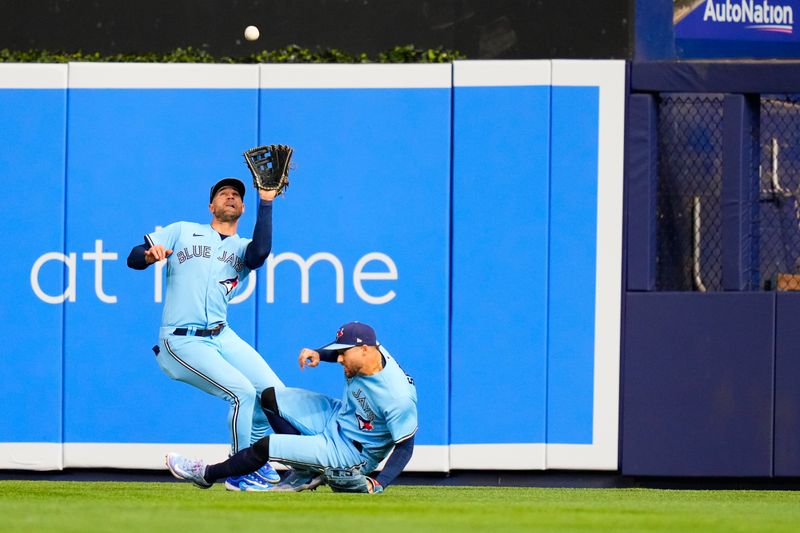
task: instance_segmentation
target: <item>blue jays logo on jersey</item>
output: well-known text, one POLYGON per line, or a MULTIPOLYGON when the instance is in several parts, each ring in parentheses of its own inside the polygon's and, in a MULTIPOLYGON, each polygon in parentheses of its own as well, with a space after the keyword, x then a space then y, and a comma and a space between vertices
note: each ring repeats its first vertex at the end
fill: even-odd
POLYGON ((362 417, 357 413, 355 415, 358 422, 359 430, 368 431, 373 431, 374 427, 371 420, 368 420, 362 417))
POLYGON ((359 428, 360 430, 369 431, 374 430, 373 421, 378 417, 368 402, 366 396, 362 390, 359 389, 351 393, 354 398, 365 413, 365 417, 363 417, 356 412, 355 415, 357 419, 359 428))
POLYGON ((226 295, 231 293, 238 284, 238 277, 235 277, 227 279, 218 282, 226 288, 226 295))

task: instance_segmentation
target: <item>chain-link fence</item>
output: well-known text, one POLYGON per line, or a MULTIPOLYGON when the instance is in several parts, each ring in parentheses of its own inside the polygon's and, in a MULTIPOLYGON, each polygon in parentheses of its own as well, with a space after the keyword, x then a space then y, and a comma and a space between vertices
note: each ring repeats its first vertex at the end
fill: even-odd
POLYGON ((722 291, 721 240, 721 218, 720 201, 722 178, 722 144, 723 96, 714 94, 664 94, 660 99, 658 109, 658 146, 659 160, 658 185, 657 262, 657 291, 722 291))
MULTIPOLYGON (((722 183, 723 125, 723 94, 663 94, 659 100, 658 115, 659 170, 658 176, 657 273, 657 291, 722 291, 722 225, 720 203, 722 183)), ((800 94, 761 95, 758 125, 760 153, 754 160, 753 176, 759 176, 759 200, 753 204, 752 264, 744 267, 754 273, 752 278, 757 290, 800 290, 800 94)))
POLYGON ((759 224, 759 287, 764 290, 800 290, 800 94, 786 95, 762 95, 760 102, 760 188, 758 216, 759 224))

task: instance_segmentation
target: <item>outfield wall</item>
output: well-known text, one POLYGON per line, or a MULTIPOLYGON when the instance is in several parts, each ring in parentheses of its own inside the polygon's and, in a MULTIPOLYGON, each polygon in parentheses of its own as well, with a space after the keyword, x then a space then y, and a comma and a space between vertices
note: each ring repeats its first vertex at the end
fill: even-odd
MULTIPOLYGON (((248 176, 240 152, 257 144, 279 142, 294 145, 296 166, 288 194, 275 203, 273 254, 242 288, 228 314, 232 327, 261 353, 287 385, 311 388, 339 397, 342 387, 341 369, 332 365, 300 373, 295 363, 299 348, 327 343, 340 324, 355 319, 374 324, 381 340, 415 379, 419 395, 420 428, 410 470, 491 469, 617 469, 622 238, 622 184, 625 66, 621 61, 476 61, 442 65, 172 65, 134 64, 0 65, 0 180, 8 194, 0 227, 6 235, 19 235, 0 271, 0 321, 13 326, 0 349, 0 468, 49 470, 71 467, 162 468, 163 453, 173 450, 215 459, 227 455, 226 404, 162 374, 153 358, 163 296, 163 268, 130 271, 124 259, 145 233, 177 220, 208 221, 207 190, 221 176, 248 176)), ((249 236, 254 220, 255 194, 249 191, 240 233, 249 236)))
POLYGON ((638 476, 793 477, 800 473, 800 401, 797 384, 800 374, 797 316, 800 306, 800 283, 777 284, 779 278, 797 279, 800 263, 800 150, 800 65, 797 61, 645 62, 631 65, 626 171, 626 269, 623 332, 621 474, 638 476))

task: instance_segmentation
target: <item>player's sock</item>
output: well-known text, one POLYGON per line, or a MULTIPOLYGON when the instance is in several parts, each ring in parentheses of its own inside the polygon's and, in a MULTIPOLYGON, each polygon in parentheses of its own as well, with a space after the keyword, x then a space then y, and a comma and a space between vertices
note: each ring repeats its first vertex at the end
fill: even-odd
POLYGON ((268 461, 269 457, 269 448, 268 443, 269 437, 265 437, 254 443, 251 447, 241 450, 233 455, 224 462, 208 466, 204 475, 204 479, 210 483, 219 479, 249 474, 256 471, 268 461))
POLYGON ((261 406, 273 430, 277 434, 301 435, 300 431, 284 418, 280 415, 280 411, 277 402, 276 392, 274 387, 270 387, 261 391, 260 400, 261 406))
POLYGON ((271 427, 276 434, 282 434, 299 435, 302 433, 297 429, 283 417, 277 414, 275 414, 269 411, 265 411, 265 414, 271 427))

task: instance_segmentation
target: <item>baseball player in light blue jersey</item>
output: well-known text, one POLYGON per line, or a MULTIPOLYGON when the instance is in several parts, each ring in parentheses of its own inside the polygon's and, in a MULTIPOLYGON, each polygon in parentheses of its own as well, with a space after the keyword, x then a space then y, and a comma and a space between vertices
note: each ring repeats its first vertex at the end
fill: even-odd
MULTIPOLYGON (((232 455, 264 437, 271 428, 263 411, 258 404, 260 391, 269 388, 283 389, 282 382, 259 354, 236 334, 227 322, 227 307, 239 284, 245 282, 250 271, 263 265, 272 247, 272 202, 276 191, 259 190, 260 202, 252 240, 237 235, 238 221, 244 211, 245 184, 234 178, 225 178, 211 187, 209 208, 212 215, 211 224, 176 222, 145 236, 144 243, 133 248, 128 259, 130 268, 141 270, 160 260, 167 260, 166 293, 158 344, 154 349, 159 366, 170 378, 190 384, 229 403, 228 423, 230 431, 232 455)), ((265 461, 248 472, 225 481, 229 490, 266 490, 281 479, 276 471, 265 461)))
POLYGON ((293 472, 272 491, 300 491, 314 488, 324 482, 337 492, 382 492, 402 471, 412 456, 417 425, 416 390, 413 381, 400 367, 388 351, 378 343, 373 329, 366 324, 351 322, 341 327, 335 341, 317 350, 302 349, 299 359, 300 368, 317 366, 320 361, 339 362, 344 368, 346 384, 342 401, 302 389, 270 387, 261 393, 261 405, 276 433, 261 439, 249 448, 241 451, 222 463, 210 465, 172 453, 167 456, 167 466, 176 477, 194 482, 198 487, 209 488, 215 480, 245 472, 269 459, 291 466, 293 472), (391 452, 384 468, 376 479, 366 476, 391 452))

